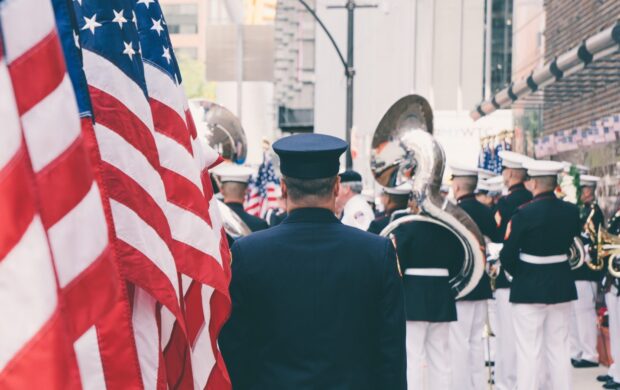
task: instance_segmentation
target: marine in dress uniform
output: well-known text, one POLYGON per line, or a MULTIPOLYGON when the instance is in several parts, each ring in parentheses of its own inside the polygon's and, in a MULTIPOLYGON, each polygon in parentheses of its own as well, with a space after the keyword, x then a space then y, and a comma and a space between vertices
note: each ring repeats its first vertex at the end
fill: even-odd
POLYGON ((409 198, 411 191, 411 186, 408 182, 394 188, 387 187, 383 190, 386 197, 384 208, 385 208, 385 215, 379 217, 373 220, 369 226, 368 231, 375 234, 380 234, 383 229, 394 219, 392 217, 395 212, 403 211, 407 209, 409 198))
POLYGON ((517 389, 540 389, 542 380, 549 379, 549 385, 543 388, 551 390, 572 390, 571 369, 569 358, 568 324, 570 317, 571 302, 577 298, 577 294, 567 255, 574 238, 580 234, 579 209, 574 205, 557 199, 553 191, 557 184, 557 176, 563 169, 562 163, 550 161, 528 161, 524 165, 530 178, 526 184, 534 196, 532 201, 520 207, 511 219, 507 227, 505 241, 500 255, 503 266, 513 276, 510 297, 517 349, 517 389))
POLYGON ((343 224, 357 228, 366 231, 371 223, 374 219, 374 212, 372 208, 361 193, 363 188, 362 179, 360 174, 352 170, 348 170, 340 174, 341 189, 336 200, 337 208, 342 210, 341 215, 341 220, 343 224))
MULTIPOLYGON (((611 355, 614 361, 609 368, 607 374, 597 378, 600 382, 605 382, 603 386, 608 389, 620 389, 620 280, 608 274, 605 277, 603 285, 608 287, 605 294, 605 301, 608 313, 608 324, 611 355)), ((620 235, 620 210, 618 210, 609 221, 607 228, 610 234, 620 235)))
POLYGON ((213 174, 218 177, 220 184, 220 191, 223 197, 224 203, 240 217, 253 232, 266 229, 268 226, 266 221, 258 217, 252 215, 246 212, 243 205, 249 180, 253 172, 252 168, 231 164, 223 164, 213 169, 213 174))
POLYGON ((449 324, 458 318, 455 303, 455 295, 448 281, 459 272, 464 254, 462 246, 453 234, 439 225, 430 222, 414 221, 399 226, 393 231, 403 276, 407 321, 407 379, 410 389, 430 390, 451 388, 451 370, 449 336, 449 324))
POLYGON ((237 240, 232 247, 231 316, 221 333, 219 342, 235 390, 374 389, 406 390, 405 318, 404 297, 394 248, 390 240, 342 224, 335 216, 335 198, 339 189, 337 174, 340 155, 346 150, 347 144, 338 138, 316 134, 302 134, 284 138, 274 143, 272 148, 281 158, 283 196, 287 199, 288 217, 279 225, 237 240))
MULTIPOLYGON (((495 300, 497 325, 495 329, 497 350, 495 356, 495 379, 497 390, 514 390, 516 386, 516 349, 514 327, 511 313, 512 309, 509 301, 510 291, 510 283, 504 269, 502 267, 495 282, 495 300)), ((500 238, 505 236, 506 228, 511 218, 520 206, 532 200, 532 194, 526 189, 524 184, 527 174, 523 164, 530 159, 526 156, 511 151, 500 151, 499 155, 502 160, 502 177, 504 184, 508 189, 508 193, 499 199, 494 211, 494 217, 500 238)), ((500 268, 503 262, 500 256, 500 268)))
MULTIPOLYGON (((584 264, 573 271, 578 297, 573 304, 573 312, 570 324, 571 354, 571 360, 574 367, 597 367, 599 358, 597 349, 598 333, 596 306, 596 297, 599 284, 604 274, 604 270, 594 271, 584 264)), ((597 234, 599 226, 604 225, 604 215, 595 200, 595 190, 599 177, 588 175, 581 175, 580 179, 582 208, 581 213, 581 221, 582 231, 581 236, 589 261, 596 259, 595 246, 586 230, 586 224, 592 223, 597 234)))
MULTIPOLYGON (((483 338, 483 331, 488 312, 487 301, 492 298, 490 279, 485 271, 476 287, 467 295, 456 302, 458 321, 450 323, 450 348, 452 361, 453 377, 452 389, 481 389, 485 387, 488 379, 484 368, 485 364, 483 338)), ((451 169, 452 173, 452 188, 458 204, 475 222, 484 236, 493 242, 500 241, 491 209, 476 200, 474 192, 476 188, 478 179, 478 169, 470 167, 452 165, 451 169)))

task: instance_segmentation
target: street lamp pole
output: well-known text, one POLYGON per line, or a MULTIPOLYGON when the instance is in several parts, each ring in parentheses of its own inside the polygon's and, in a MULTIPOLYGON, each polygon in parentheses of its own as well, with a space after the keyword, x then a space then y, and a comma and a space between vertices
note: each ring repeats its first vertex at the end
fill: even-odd
POLYGON ((353 123, 353 88, 355 72, 354 65, 354 13, 356 8, 376 8, 376 5, 358 5, 355 0, 348 0, 344 6, 328 6, 327 9, 342 8, 347 8, 348 29, 347 34, 347 59, 346 62, 340 50, 333 37, 316 13, 304 0, 298 0, 313 17, 317 22, 321 28, 326 34, 336 51, 343 66, 347 80, 346 109, 346 140, 349 145, 349 148, 346 153, 346 169, 352 169, 351 140, 351 135, 353 123))

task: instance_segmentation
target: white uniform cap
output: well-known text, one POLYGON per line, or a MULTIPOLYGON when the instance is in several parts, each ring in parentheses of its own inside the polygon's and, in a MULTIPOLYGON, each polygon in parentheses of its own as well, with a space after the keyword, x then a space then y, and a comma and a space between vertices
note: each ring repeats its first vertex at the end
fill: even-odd
POLYGON ((502 166, 506 168, 517 169, 524 169, 524 163, 532 160, 532 159, 522 154, 510 151, 500 151, 499 156, 502 160, 502 166))
POLYGON ((580 178, 580 186, 584 186, 595 187, 600 179, 599 177, 590 175, 580 175, 579 180, 580 178))
POLYGON ((555 176, 562 172, 564 168, 564 164, 560 162, 555 161, 543 160, 532 160, 524 163, 523 166, 527 170, 527 174, 531 177, 555 176))
POLYGON ((407 182, 395 187, 385 187, 383 191, 387 194, 394 195, 408 195, 410 194, 412 190, 412 185, 408 182, 407 182))
POLYGON ((478 190, 488 191, 490 193, 501 193, 503 188, 503 178, 500 176, 496 176, 489 179, 483 180, 479 180, 478 185, 478 190))
POLYGON ((450 169, 453 177, 465 177, 470 176, 477 177, 478 175, 478 168, 476 167, 465 165, 461 165, 453 164, 455 165, 450 165, 450 169))
POLYGON ((480 168, 478 170, 478 178, 481 180, 485 180, 498 176, 495 172, 480 168))
POLYGON ((220 182, 224 183, 227 182, 231 182, 248 183, 251 176, 254 172, 254 170, 248 167, 235 164, 231 163, 223 163, 214 168, 211 172, 219 178, 220 182))
POLYGON ((487 192, 491 191, 491 186, 488 182, 487 180, 479 180, 477 185, 476 192, 485 191, 487 192))
POLYGON ((589 168, 587 166, 583 165, 576 165, 576 167, 580 174, 583 175, 587 174, 589 172, 589 168))

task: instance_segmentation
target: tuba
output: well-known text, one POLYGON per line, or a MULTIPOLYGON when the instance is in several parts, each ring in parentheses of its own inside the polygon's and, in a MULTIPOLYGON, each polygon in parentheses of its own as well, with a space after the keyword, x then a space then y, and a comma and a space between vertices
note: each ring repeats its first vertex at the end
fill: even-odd
POLYGON ((419 214, 410 214, 389 223, 381 233, 382 236, 394 238, 391 233, 401 225, 415 221, 430 222, 441 226, 455 235, 464 249, 465 257, 459 273, 451 279, 450 283, 458 298, 465 296, 477 285, 485 269, 484 238, 476 224, 464 211, 454 204, 442 198, 439 192, 445 165, 445 152, 432 135, 433 128, 432 111, 428 102, 418 95, 409 95, 396 102, 382 118, 375 132, 372 143, 371 160, 371 169, 375 178, 380 185, 387 187, 397 186, 407 181, 411 181, 413 198, 417 203, 420 210, 419 214))
MULTIPOLYGON (((205 118, 207 125, 207 142, 223 158, 234 163, 241 164, 245 161, 247 154, 247 142, 245 133, 238 118, 224 107, 213 103, 208 103, 205 118)), ((217 200, 219 210, 222 218, 223 226, 227 234, 234 239, 236 239, 250 234, 251 230, 243 220, 221 201, 217 200)))
MULTIPOLYGON (((588 237, 591 243, 597 243, 598 239, 598 229, 601 228, 596 226, 594 222, 594 218, 597 208, 595 204, 593 204, 584 226, 584 230, 588 237)), ((596 259, 592 259, 589 261, 584 261, 585 265, 593 271, 599 271, 603 269, 605 265, 603 258, 596 257, 596 259)))
POLYGON ((608 273, 615 278, 620 278, 620 236, 614 235, 609 232, 601 226, 598 231, 597 244, 597 256, 602 263, 604 258, 608 257, 608 273))

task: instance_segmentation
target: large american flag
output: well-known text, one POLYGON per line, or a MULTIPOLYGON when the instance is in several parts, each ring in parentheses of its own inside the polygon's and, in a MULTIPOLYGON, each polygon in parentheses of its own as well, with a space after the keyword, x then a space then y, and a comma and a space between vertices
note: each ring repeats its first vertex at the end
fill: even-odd
POLYGON ((263 160, 256 175, 251 178, 248 187, 248 193, 244 208, 249 213, 256 216, 264 218, 268 210, 278 208, 278 203, 277 192, 280 188, 280 184, 270 157, 265 153, 263 156, 263 160))
POLYGON ((0 17, 4 48, 0 57, 0 113, 4 123, 0 138, 0 244, 0 306, 5 314, 0 317, 0 388, 198 388, 227 389, 231 386, 215 339, 229 314, 229 252, 206 169, 219 162, 219 156, 198 139, 180 84, 181 79, 159 3, 154 0, 14 0, 0 1, 0 17))

